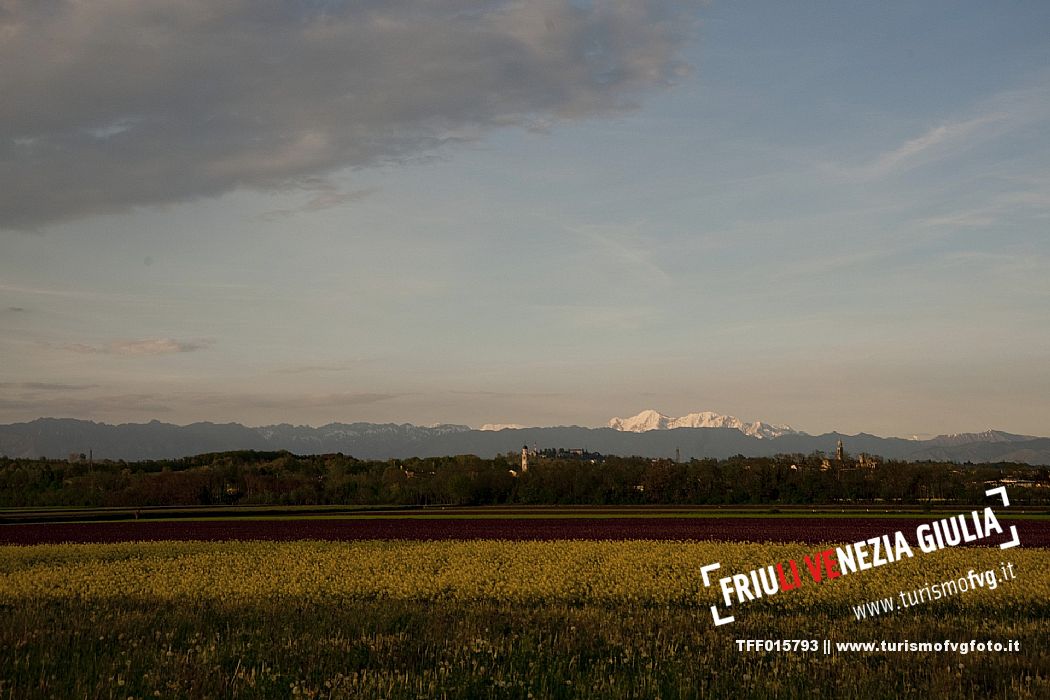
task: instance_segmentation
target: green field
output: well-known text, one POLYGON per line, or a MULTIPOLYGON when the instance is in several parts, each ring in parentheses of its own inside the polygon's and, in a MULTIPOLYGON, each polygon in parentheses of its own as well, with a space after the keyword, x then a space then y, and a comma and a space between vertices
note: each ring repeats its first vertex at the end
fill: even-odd
POLYGON ((694 609, 562 604, 531 608, 499 603, 439 604, 406 600, 392 602, 363 601, 337 605, 220 606, 208 603, 157 605, 139 602, 81 605, 74 601, 42 603, 1 612, 3 656, 0 695, 7 698, 48 697, 314 697, 325 698, 600 697, 609 698, 778 697, 1046 698, 1049 692, 1046 620, 1037 623, 1020 614, 973 623, 974 618, 932 613, 868 627, 865 636, 898 640, 971 639, 977 626, 982 637, 1021 639, 1023 654, 922 656, 878 653, 837 656, 737 652, 731 638, 824 638, 828 620, 805 615, 755 614, 730 633, 712 627, 706 611, 694 609))

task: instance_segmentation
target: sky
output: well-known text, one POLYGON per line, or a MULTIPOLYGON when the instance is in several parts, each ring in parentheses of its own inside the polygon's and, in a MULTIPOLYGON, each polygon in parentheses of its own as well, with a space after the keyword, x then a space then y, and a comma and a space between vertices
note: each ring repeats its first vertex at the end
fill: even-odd
POLYGON ((281 2, 0 0, 0 422, 52 416, 112 422, 240 422, 247 425, 382 422, 596 426, 650 407, 672 416, 706 410, 805 430, 909 436, 999 429, 1023 434, 1050 435, 1050 2, 1032 2, 506 2, 281 2))

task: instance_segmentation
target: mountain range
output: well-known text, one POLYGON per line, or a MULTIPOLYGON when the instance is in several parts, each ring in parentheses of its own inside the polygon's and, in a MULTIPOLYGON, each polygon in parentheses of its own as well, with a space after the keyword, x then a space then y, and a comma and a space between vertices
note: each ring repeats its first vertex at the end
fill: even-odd
POLYGON ((89 453, 96 458, 134 460, 175 458, 210 452, 237 450, 286 450, 299 454, 340 452, 364 459, 378 459, 473 454, 483 457, 520 450, 523 444, 531 447, 578 448, 609 454, 671 457, 678 453, 683 460, 695 457, 766 456, 782 453, 834 452, 840 439, 850 454, 866 453, 895 459, 970 462, 1015 462, 1050 466, 1050 438, 1019 435, 998 431, 944 435, 926 440, 830 433, 814 436, 780 425, 744 422, 732 417, 705 412, 673 419, 651 410, 626 419, 614 418, 606 428, 589 428, 576 426, 520 428, 491 425, 480 431, 464 425, 417 426, 412 424, 334 423, 318 427, 283 424, 259 427, 203 422, 180 426, 156 421, 115 425, 72 419, 42 418, 24 423, 0 425, 0 456, 65 458, 72 454, 89 453))
POLYGON ((634 432, 646 432, 652 430, 664 430, 682 428, 727 428, 737 430, 747 435, 762 439, 769 439, 791 434, 803 434, 788 426, 763 423, 761 421, 750 423, 742 421, 732 416, 725 416, 709 411, 688 414, 677 418, 670 417, 649 408, 630 418, 612 418, 607 425, 615 430, 634 432))

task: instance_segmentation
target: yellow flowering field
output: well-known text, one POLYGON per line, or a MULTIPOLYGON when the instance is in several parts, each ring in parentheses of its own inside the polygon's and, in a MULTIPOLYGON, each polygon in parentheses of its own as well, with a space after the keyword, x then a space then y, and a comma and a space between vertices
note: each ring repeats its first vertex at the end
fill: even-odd
POLYGON ((704 587, 700 567, 720 561, 719 577, 802 558, 823 545, 659 541, 442 541, 160 542, 0 547, 0 698, 118 697, 122 698, 273 697, 414 699, 476 697, 533 698, 870 697, 1041 698, 1050 695, 1050 580, 1050 549, 957 548, 926 554, 763 598, 732 609, 737 622, 715 627, 708 606, 722 603, 718 587, 704 587), (990 654, 788 653, 741 651, 736 639, 808 639, 966 642, 974 638, 1018 642, 1019 652, 990 654), (852 605, 1008 565, 1016 579, 858 622, 852 605))
MULTIPOLYGON (((237 603, 267 599, 294 599, 316 603, 342 599, 424 599, 428 600, 599 603, 654 605, 705 606, 721 601, 718 587, 704 588, 699 568, 720 561, 718 577, 795 559, 802 569, 803 556, 822 549, 814 545, 652 541, 570 541, 518 542, 478 541, 256 542, 168 542, 0 547, 0 602, 45 598, 227 601, 237 603)), ((1000 572, 1004 562, 1013 564, 1014 579, 1000 582, 995 590, 980 589, 931 604, 970 608, 1045 607, 1050 599, 1050 551, 1043 549, 954 548, 903 560, 817 584, 802 570, 802 587, 749 603, 746 610, 810 609, 850 616, 849 605, 965 575, 971 570, 1000 572)))

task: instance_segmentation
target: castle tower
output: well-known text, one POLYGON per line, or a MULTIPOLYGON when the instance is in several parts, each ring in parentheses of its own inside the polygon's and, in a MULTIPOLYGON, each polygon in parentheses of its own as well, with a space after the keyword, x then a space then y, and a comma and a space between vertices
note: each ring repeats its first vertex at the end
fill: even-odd
POLYGON ((527 472, 528 468, 528 448, 525 444, 522 449, 521 456, 521 472, 523 473, 527 472))
POLYGON ((844 461, 844 447, 841 439, 837 441, 836 455, 836 459, 839 463, 844 461))

